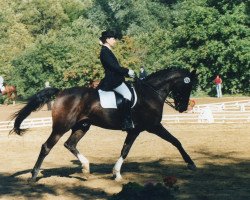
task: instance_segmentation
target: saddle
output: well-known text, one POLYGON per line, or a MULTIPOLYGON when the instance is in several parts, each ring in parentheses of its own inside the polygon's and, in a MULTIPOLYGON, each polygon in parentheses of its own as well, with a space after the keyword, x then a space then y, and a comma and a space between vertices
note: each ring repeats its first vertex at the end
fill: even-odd
MULTIPOLYGON (((104 91, 100 89, 98 89, 99 97, 100 99, 100 103, 103 108, 111 108, 116 109, 120 107, 123 101, 123 96, 118 93, 114 91, 104 91)), ((137 99, 137 95, 135 90, 133 86, 133 85, 128 84, 126 83, 132 95, 131 104, 131 108, 132 108, 136 105, 137 99)))

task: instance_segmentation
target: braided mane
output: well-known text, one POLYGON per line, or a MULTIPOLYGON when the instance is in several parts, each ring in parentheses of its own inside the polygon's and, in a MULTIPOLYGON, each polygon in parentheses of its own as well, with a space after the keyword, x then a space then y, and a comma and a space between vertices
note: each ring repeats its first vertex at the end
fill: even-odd
POLYGON ((164 75, 164 76, 168 73, 172 72, 176 72, 179 71, 177 72, 189 73, 189 71, 187 69, 175 67, 171 67, 169 68, 165 68, 158 71, 154 72, 146 77, 145 80, 152 79, 156 77, 158 78, 164 75))

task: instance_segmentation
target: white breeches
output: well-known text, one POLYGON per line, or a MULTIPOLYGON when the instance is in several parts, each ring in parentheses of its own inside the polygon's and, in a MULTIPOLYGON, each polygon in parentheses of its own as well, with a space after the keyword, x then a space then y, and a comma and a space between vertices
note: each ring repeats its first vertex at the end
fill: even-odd
POLYGON ((132 97, 132 95, 130 91, 125 83, 122 83, 122 84, 114 89, 113 90, 122 95, 122 96, 130 101, 131 101, 132 97))

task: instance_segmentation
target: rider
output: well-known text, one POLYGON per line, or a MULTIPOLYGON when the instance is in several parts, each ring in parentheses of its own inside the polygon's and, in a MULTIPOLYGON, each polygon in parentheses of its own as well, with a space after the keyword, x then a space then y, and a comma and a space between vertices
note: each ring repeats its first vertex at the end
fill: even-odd
POLYGON ((4 84, 4 80, 2 76, 0 76, 0 94, 1 92, 2 94, 5 89, 4 84))
POLYGON ((134 71, 120 66, 119 62, 115 56, 112 51, 112 47, 115 45, 116 41, 116 36, 114 32, 112 31, 103 31, 100 38, 100 43, 102 46, 100 54, 100 59, 105 71, 105 76, 98 87, 103 90, 113 90, 122 95, 123 97, 123 104, 122 102, 123 109, 123 113, 124 117, 122 126, 122 130, 127 130, 132 129, 135 127, 134 126, 131 115, 131 101, 132 95, 126 84, 124 83, 125 79, 125 75, 127 77, 134 77, 135 75, 134 71))

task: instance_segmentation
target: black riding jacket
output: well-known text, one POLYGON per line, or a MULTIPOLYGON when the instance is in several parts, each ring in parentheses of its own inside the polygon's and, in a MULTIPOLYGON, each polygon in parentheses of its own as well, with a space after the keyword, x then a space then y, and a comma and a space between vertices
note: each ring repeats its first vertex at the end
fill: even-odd
POLYGON ((98 87, 103 90, 111 90, 119 86, 123 82, 125 81, 125 75, 127 78, 128 74, 128 70, 129 71, 127 68, 121 67, 117 59, 113 53, 108 47, 104 46, 102 46, 100 54, 100 59, 105 71, 105 76, 102 80, 98 87))

